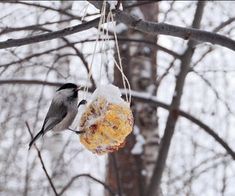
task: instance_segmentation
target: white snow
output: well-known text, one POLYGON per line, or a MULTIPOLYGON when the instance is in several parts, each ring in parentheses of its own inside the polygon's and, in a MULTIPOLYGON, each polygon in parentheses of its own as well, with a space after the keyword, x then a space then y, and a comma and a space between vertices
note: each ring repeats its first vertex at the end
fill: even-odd
POLYGON ((127 106, 128 106, 128 102, 127 104, 121 97, 121 92, 119 88, 111 84, 106 84, 108 85, 100 85, 94 92, 91 97, 91 102, 95 100, 98 97, 102 97, 106 99, 109 103, 121 104, 127 106))
POLYGON ((116 6, 118 2, 117 0, 109 0, 108 3, 110 6, 110 8, 111 10, 116 9, 116 6))
POLYGON ((141 169, 141 173, 143 176, 147 176, 147 172, 144 168, 142 171, 141 169))
POLYGON ((123 32, 128 29, 127 25, 126 25, 122 23, 118 23, 120 24, 116 24, 115 29, 116 33, 118 34, 123 32))
POLYGON ((143 147, 145 143, 145 139, 144 138, 140 133, 139 127, 135 126, 134 125, 134 129, 133 132, 136 137, 136 142, 134 146, 131 151, 132 154, 137 155, 142 154, 143 152, 143 147))
POLYGON ((142 19, 144 19, 144 16, 140 9, 141 8, 135 8, 131 10, 131 14, 142 19))

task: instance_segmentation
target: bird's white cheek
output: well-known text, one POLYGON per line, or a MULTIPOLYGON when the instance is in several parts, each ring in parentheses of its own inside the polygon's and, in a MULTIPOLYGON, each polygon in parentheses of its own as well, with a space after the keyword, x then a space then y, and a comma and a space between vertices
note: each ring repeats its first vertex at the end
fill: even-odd
POLYGON ((55 97, 53 99, 54 102, 59 104, 60 103, 65 101, 66 99, 65 95, 64 95, 61 93, 57 93, 55 97))

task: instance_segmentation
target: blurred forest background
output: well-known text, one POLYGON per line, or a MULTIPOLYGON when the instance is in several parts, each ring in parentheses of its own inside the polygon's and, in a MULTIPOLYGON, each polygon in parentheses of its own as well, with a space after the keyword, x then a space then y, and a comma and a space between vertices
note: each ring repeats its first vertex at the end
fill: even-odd
POLYGON ((97 31, 102 1, 22 1, 0 0, 0 6, 0 146, 0 195, 5 196, 21 195, 26 196, 36 195, 99 196, 105 195, 132 196, 152 196, 156 195, 173 196, 196 196, 200 195, 213 196, 235 196, 235 191, 235 130, 235 66, 234 44, 235 32, 235 1, 113 1, 119 11, 114 10, 116 28, 109 24, 104 25, 97 31), (94 89, 100 84, 113 83, 123 89, 120 73, 115 67, 113 58, 118 56, 114 40, 114 32, 116 32, 124 71, 130 82, 133 96, 131 105, 135 120, 133 133, 129 136, 125 147, 117 152, 107 155, 99 156, 91 153, 80 144, 78 136, 68 131, 58 134, 47 134, 36 143, 40 150, 33 148, 28 152, 28 144, 31 139, 26 122, 34 135, 40 130, 42 123, 55 91, 62 83, 71 82, 85 86, 93 54, 95 52, 89 89, 94 89), (146 25, 145 21, 150 21, 157 25, 153 32, 150 25, 146 25), (168 24, 186 28, 180 30, 164 26, 168 24), (192 28, 203 30, 195 36, 198 31, 186 31, 192 28), (212 32, 205 35, 204 31, 212 32), (110 40, 103 41, 104 37, 110 40))

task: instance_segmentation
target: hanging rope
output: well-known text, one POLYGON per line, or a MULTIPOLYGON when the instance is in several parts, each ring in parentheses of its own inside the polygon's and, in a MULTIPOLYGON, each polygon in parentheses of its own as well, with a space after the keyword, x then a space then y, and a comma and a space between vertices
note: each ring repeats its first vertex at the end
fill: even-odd
MULTIPOLYGON (((79 130, 84 130, 84 134, 80 134, 80 142, 90 151, 97 154, 103 154, 116 151, 124 146, 126 137, 133 131, 133 115, 130 107, 131 95, 130 83, 124 73, 118 43, 116 32, 116 24, 114 21, 112 11, 107 12, 106 7, 106 1, 104 1, 101 11, 101 15, 98 28, 98 33, 94 47, 91 61, 88 72, 87 83, 91 79, 92 73, 92 68, 99 40, 99 47, 101 55, 101 62, 100 69, 96 68, 99 72, 99 86, 96 91, 92 96, 92 101, 86 105, 86 109, 81 116, 79 126, 79 130), (103 60, 104 44, 106 47, 108 52, 113 52, 115 48, 117 52, 117 58, 116 60, 112 54, 112 61, 120 73, 126 96, 126 102, 121 97, 120 89, 112 84, 108 84, 104 86, 100 86, 102 75, 103 60), (109 25, 111 24, 114 30, 114 40, 110 41, 109 32, 109 25), (127 87, 129 90, 129 97, 128 94, 127 87), (114 42, 115 46, 112 45, 114 42)), ((88 93, 88 84, 86 87, 86 96, 88 93)), ((108 61, 109 53, 105 53, 108 61)))
MULTIPOLYGON (((102 74, 102 70, 104 62, 103 59, 103 54, 102 54, 104 47, 105 39, 106 41, 105 37, 102 36, 101 39, 101 63, 100 68, 99 81, 99 85, 101 84, 102 74)), ((103 15, 101 23, 103 24, 105 23, 106 9, 106 2, 103 6, 104 8, 102 14, 103 12, 103 15)), ((102 30, 101 35, 105 34, 105 28, 102 28, 102 30)))
POLYGON ((83 21, 86 15, 89 5, 89 3, 87 3, 87 5, 83 7, 83 8, 80 12, 82 13, 84 10, 84 14, 82 16, 81 21, 83 21))
MULTIPOLYGON (((118 64, 114 57, 113 58, 114 63, 116 67, 117 67, 121 74, 122 78, 122 80, 125 92, 126 100, 129 104, 131 101, 131 89, 129 81, 124 73, 122 63, 119 47, 118 42, 116 31, 116 23, 115 25, 113 14, 111 10, 110 10, 108 15, 107 18, 107 22, 109 22, 111 21, 112 26, 113 24, 113 29, 115 44, 118 57, 118 62, 119 62, 118 64), (128 86, 128 89, 129 93, 127 92, 127 88, 128 86), (129 96, 128 98, 128 94, 130 95, 129 96), (126 84, 127 86, 127 87, 126 88, 126 84)), ((110 42, 109 38, 108 39, 110 42)))
POLYGON ((88 69, 89 70, 88 75, 85 86, 85 90, 83 91, 85 91, 83 99, 85 99, 86 100, 88 92, 88 84, 91 78, 92 74, 92 69, 94 58, 96 51, 97 46, 100 35, 100 32, 101 26, 105 20, 106 1, 103 1, 102 12, 101 10, 101 15, 98 26, 98 34, 96 38, 94 49, 93 51, 91 63, 89 64, 88 69))
MULTIPOLYGON (((88 84, 91 78, 92 74, 92 68, 96 51, 98 43, 101 34, 104 35, 101 39, 101 52, 103 51, 104 43, 106 42, 110 43, 109 35, 108 31, 109 31, 108 26, 111 22, 113 28, 114 38, 117 53, 118 61, 118 63, 112 55, 112 59, 114 62, 115 67, 119 70, 122 78, 122 81, 125 92, 126 101, 130 104, 131 100, 131 89, 130 84, 123 70, 122 62, 119 48, 116 30, 116 26, 113 15, 112 11, 110 10, 107 16, 107 21, 106 18, 106 1, 103 1, 102 9, 101 11, 101 15, 98 27, 98 34, 96 38, 94 49, 92 55, 92 59, 90 65, 89 63, 88 71, 89 69, 88 76, 86 82, 85 88, 84 99, 88 98, 87 97, 88 91, 88 84), (106 23, 105 22, 107 23, 107 30, 105 34, 104 28, 103 28, 101 33, 101 25, 106 23)), ((101 62, 99 78, 99 84, 100 86, 101 82, 103 63, 102 54, 101 55, 101 62)), ((112 50, 112 49, 109 43, 109 49, 112 50)))

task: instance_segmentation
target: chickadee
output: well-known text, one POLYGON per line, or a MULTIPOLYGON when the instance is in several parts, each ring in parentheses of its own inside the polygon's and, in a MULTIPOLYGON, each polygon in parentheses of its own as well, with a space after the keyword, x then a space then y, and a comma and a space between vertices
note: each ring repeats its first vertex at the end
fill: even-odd
POLYGON ((72 123, 76 116, 78 108, 81 104, 85 104, 87 102, 84 100, 81 101, 77 107, 78 97, 78 90, 79 90, 78 86, 72 83, 67 83, 63 85, 57 90, 55 95, 52 101, 45 119, 41 130, 31 141, 29 144, 29 149, 40 136, 51 130, 56 132, 61 131, 62 131, 66 129, 72 130, 68 128, 72 123))

